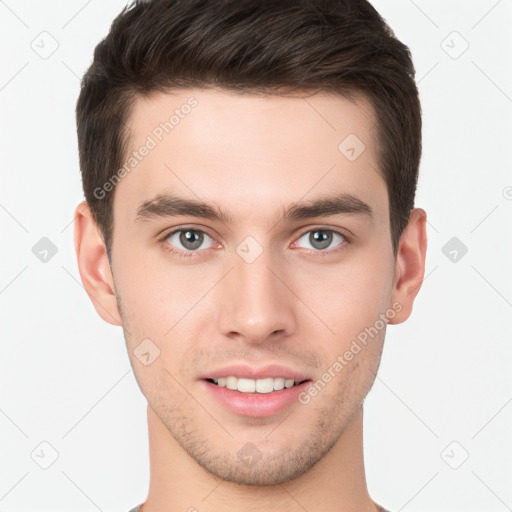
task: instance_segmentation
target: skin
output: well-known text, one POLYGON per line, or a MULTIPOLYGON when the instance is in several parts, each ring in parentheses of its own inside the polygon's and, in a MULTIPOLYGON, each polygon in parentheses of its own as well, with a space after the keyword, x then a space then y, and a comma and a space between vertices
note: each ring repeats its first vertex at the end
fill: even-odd
POLYGON ((227 91, 188 89, 137 100, 127 124, 132 133, 131 149, 139 148, 156 126, 193 96, 199 103, 115 188, 112 267, 108 260, 101 234, 85 202, 78 205, 75 215, 75 242, 81 279, 100 316, 109 323, 122 326, 135 377, 147 401, 150 454, 150 488, 143 512, 307 511, 376 512, 377 506, 368 495, 363 458, 363 402, 374 381, 380 363, 386 324, 308 404, 295 403, 283 412, 265 419, 234 414, 209 397, 199 376, 229 364, 243 363, 259 367, 276 362, 304 372, 315 381, 348 349, 361 331, 376 324, 379 316, 393 308, 395 316, 386 323, 397 324, 408 319, 424 276, 426 247, 426 212, 416 207, 402 236, 396 258, 392 250, 386 185, 378 167, 374 112, 363 96, 353 101, 322 92, 289 96, 241 96, 227 91), (139 205, 165 192, 217 204, 233 216, 230 223, 189 216, 135 219, 139 205), (346 213, 291 222, 282 220, 283 209, 296 202, 306 202, 333 192, 352 193, 370 206, 374 215, 346 213), (350 133, 356 134, 367 148, 355 161, 348 160, 337 147, 350 133), (177 236, 161 240, 162 236, 181 226, 207 233, 197 250, 177 236), (258 241, 263 253, 249 264, 235 250, 248 235, 258 241), (146 367, 133 352, 148 337, 160 351, 159 357, 146 367), (325 250, 309 238, 316 230, 337 230, 351 237, 351 242, 335 234, 325 250), (250 468, 240 462, 236 453, 250 441, 262 457, 250 468), (193 257, 180 257, 165 249, 173 246, 176 251, 196 252, 193 257))

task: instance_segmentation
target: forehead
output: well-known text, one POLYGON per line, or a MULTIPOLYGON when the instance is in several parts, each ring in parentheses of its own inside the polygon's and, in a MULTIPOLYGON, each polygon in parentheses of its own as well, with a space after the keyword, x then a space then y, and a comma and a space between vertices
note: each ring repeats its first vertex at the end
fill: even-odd
POLYGON ((162 193, 177 193, 191 198, 222 202, 231 198, 240 215, 263 215, 262 205, 274 204, 280 209, 284 203, 311 199, 322 193, 347 192, 359 197, 381 209, 387 210, 387 195, 384 181, 378 168, 374 111, 362 95, 352 100, 326 92, 289 96, 240 94, 217 89, 187 89, 158 94, 135 100, 127 125, 129 136, 129 148, 126 160, 132 159, 133 166, 127 165, 125 176, 117 186, 116 196, 120 195, 133 211, 142 202, 162 193), (133 161, 134 152, 138 153, 137 162, 133 161))
POLYGON ((340 143, 349 133, 355 135, 372 151, 375 121, 373 108, 365 96, 358 95, 351 99, 330 92, 297 93, 292 96, 244 94, 214 88, 176 90, 165 93, 154 93, 148 97, 139 97, 134 101, 131 112, 126 124, 131 135, 134 149, 149 133, 160 142, 172 132, 174 140, 181 135, 187 138, 189 144, 195 144, 207 149, 210 139, 218 150, 218 141, 230 134, 230 139, 245 143, 239 148, 246 156, 253 149, 253 153, 258 155, 254 136, 270 150, 282 143, 281 152, 287 148, 293 149, 299 145, 303 153, 316 153, 320 141, 330 145, 339 138, 340 143), (308 143, 305 148, 300 145, 305 139, 308 143))

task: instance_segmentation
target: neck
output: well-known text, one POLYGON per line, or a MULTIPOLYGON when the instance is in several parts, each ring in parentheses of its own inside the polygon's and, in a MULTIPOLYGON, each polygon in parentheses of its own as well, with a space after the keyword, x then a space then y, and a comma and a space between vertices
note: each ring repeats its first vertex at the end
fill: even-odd
POLYGON ((270 512, 286 510, 290 512, 317 512, 321 511, 352 512, 375 512, 379 509, 368 494, 365 475, 362 438, 363 430, 363 413, 362 406, 352 417, 338 441, 325 457, 304 474, 282 485, 264 486, 241 485, 223 480, 211 474, 195 462, 177 443, 152 409, 148 405, 148 423, 150 458, 150 485, 148 497, 142 508, 143 512, 233 512, 243 510, 249 512, 263 510, 270 512))

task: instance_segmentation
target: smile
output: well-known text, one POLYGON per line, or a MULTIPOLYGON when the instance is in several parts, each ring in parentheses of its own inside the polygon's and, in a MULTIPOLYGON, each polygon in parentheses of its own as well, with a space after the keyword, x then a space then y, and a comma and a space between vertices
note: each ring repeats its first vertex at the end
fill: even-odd
POLYGON ((216 379, 206 379, 211 382, 212 382, 218 386, 243 393, 260 393, 264 394, 282 390, 286 388, 290 388, 298 385, 302 382, 297 382, 293 379, 286 379, 283 377, 255 379, 241 378, 233 376, 229 376, 216 379))

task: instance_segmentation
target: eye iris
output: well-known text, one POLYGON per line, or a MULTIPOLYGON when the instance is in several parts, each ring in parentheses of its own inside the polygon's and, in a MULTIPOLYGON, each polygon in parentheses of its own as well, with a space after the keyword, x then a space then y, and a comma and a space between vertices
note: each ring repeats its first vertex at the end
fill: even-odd
POLYGON ((310 233, 310 241, 313 247, 320 249, 325 249, 331 244, 333 236, 332 232, 321 230, 317 230, 310 233), (319 246, 315 246, 315 244, 319 244, 319 246))
POLYGON ((192 250, 196 249, 202 245, 203 239, 203 235, 202 233, 190 230, 185 230, 181 232, 179 239, 181 244, 188 250, 192 250))

